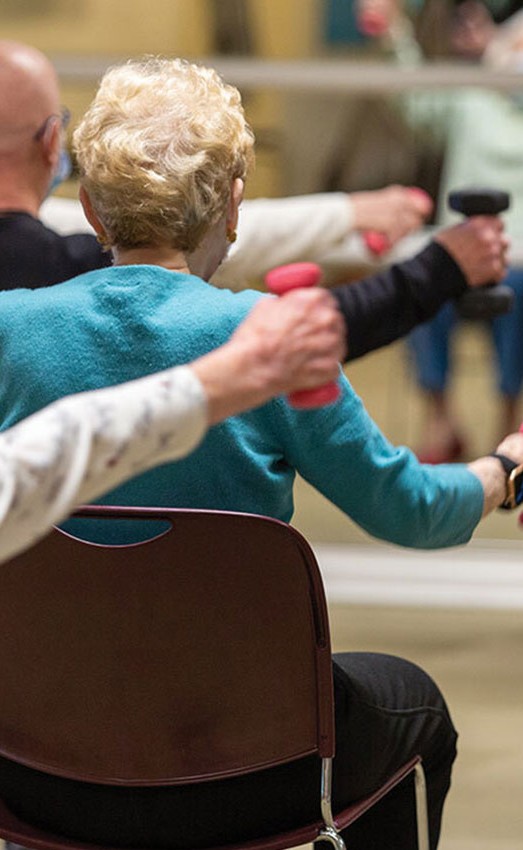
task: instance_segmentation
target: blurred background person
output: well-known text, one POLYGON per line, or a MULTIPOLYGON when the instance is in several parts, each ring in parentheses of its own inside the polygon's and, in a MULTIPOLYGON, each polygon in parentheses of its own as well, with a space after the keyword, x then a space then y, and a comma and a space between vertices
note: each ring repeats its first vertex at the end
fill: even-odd
MULTIPOLYGON (((478 89, 461 89, 449 95, 414 94, 404 99, 408 121, 429 128, 437 126, 440 138, 443 129, 444 152, 437 201, 436 221, 444 225, 456 219, 448 209, 446 199, 450 190, 468 186, 490 186, 510 192, 511 206, 505 216, 509 236, 519 243, 523 238, 523 106, 519 98, 498 92, 478 89)), ((460 460, 469 453, 468 442, 451 404, 449 390, 452 373, 452 341, 458 318, 454 304, 448 302, 430 322, 415 329, 408 340, 416 377, 425 398, 426 412, 423 441, 417 454, 423 462, 438 463, 460 460)), ((441 6, 448 26, 448 54, 493 67, 518 68, 518 47, 519 15, 512 15, 514 4, 499 4, 491 10, 482 0, 465 0, 441 6)), ((498 373, 498 413, 494 443, 500 434, 517 428, 520 414, 519 399, 523 375, 523 270, 514 264, 503 282, 515 292, 512 312, 489 321, 498 373)), ((407 13, 413 9, 403 0, 357 0, 360 24, 370 23, 371 34, 383 39, 391 53, 405 63, 424 58, 414 39, 414 29, 407 13)), ((417 14, 423 14, 423 8, 418 4, 417 14)))

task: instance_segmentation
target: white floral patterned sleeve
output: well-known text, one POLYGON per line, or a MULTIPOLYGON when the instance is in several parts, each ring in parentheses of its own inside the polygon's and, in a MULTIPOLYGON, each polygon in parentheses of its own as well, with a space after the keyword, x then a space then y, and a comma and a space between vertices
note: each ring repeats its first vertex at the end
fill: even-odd
POLYGON ((88 502, 127 479, 151 467, 187 454, 198 444, 207 429, 207 401, 201 382, 189 367, 182 366, 122 385, 67 397, 43 409, 0 435, 0 562, 5 560, 33 543, 80 504, 88 502))

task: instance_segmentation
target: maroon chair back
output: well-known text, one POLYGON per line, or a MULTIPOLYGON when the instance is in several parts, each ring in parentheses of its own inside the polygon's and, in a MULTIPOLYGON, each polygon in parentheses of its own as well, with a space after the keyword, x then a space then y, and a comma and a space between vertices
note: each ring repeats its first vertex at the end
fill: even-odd
POLYGON ((332 757, 334 745, 330 638, 322 583, 312 551, 301 535, 280 521, 252 515, 197 510, 118 508, 104 506, 83 509, 82 515, 111 518, 166 519, 170 525, 168 532, 144 543, 118 547, 85 543, 59 530, 0 568, 2 627, 0 631, 0 755, 44 772, 79 780, 116 785, 182 784, 243 774, 314 754, 332 757))

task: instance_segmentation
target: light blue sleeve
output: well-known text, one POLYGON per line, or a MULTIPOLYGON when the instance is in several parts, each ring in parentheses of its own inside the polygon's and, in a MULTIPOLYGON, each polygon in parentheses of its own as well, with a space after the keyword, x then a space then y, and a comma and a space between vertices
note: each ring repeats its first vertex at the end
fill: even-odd
POLYGON ((481 517, 483 508, 483 488, 477 477, 461 464, 434 466, 422 465, 408 448, 392 446, 367 413, 361 401, 345 378, 340 378, 342 396, 337 403, 315 411, 294 411, 282 401, 290 427, 285 428, 288 458, 299 474, 372 536, 406 547, 429 549, 458 545, 468 541, 481 517))

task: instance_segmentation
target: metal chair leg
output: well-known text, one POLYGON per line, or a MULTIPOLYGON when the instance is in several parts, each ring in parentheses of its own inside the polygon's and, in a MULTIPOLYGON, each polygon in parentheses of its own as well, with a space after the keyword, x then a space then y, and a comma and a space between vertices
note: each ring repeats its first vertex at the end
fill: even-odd
POLYGON ((425 777, 423 767, 421 761, 415 766, 414 783, 417 827, 418 850, 429 850, 429 837, 428 820, 427 801, 425 777))
POLYGON ((337 850, 346 850, 346 846, 344 841, 340 834, 332 827, 325 827, 320 832, 317 838, 313 843, 315 847, 316 842, 327 841, 337 850))

